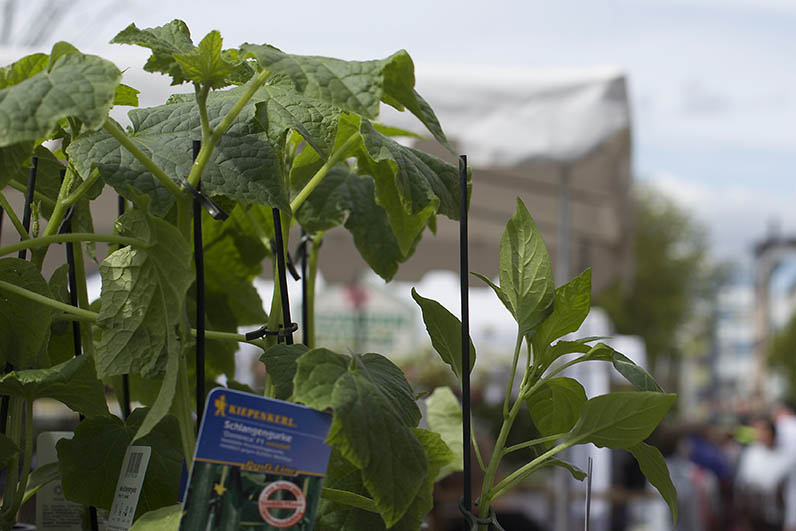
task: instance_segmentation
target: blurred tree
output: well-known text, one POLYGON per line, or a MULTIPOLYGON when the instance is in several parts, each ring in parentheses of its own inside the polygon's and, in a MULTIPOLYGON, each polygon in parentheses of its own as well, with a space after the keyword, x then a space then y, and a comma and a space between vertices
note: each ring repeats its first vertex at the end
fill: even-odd
POLYGON ((787 397, 790 402, 794 402, 796 398, 796 354, 796 321, 796 311, 791 317, 787 325, 774 336, 770 344, 768 360, 772 367, 781 370, 780 374, 785 378, 788 388, 787 393, 787 397))
POLYGON ((713 313, 713 301, 728 269, 727 265, 715 265, 707 251, 706 230, 684 210, 652 186, 636 183, 634 212, 634 273, 630 283, 618 283, 604 290, 596 299, 596 304, 606 310, 614 323, 617 333, 641 336, 645 340, 649 369, 655 374, 665 357, 669 388, 676 388, 675 374, 678 361, 688 345, 707 345, 713 313))

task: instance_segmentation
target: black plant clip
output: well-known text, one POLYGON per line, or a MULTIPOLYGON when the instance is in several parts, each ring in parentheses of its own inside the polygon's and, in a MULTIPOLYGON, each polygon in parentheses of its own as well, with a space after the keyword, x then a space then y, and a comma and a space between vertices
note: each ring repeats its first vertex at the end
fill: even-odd
POLYGON ((214 201, 211 198, 192 186, 188 180, 184 177, 180 177, 180 184, 185 188, 191 192, 193 196, 197 199, 205 210, 210 214, 213 219, 221 221, 228 219, 229 214, 225 211, 214 201))
MULTIPOLYGON (((301 278, 295 266, 295 262, 290 253, 285 253, 285 266, 287 271, 292 277, 296 281, 300 280, 301 278)), ((270 239, 271 249, 276 249, 277 244, 275 239, 270 239)), ((298 257, 295 261, 301 261, 298 257)), ((298 255, 298 251, 296 254, 298 255)))
POLYGON ((286 329, 280 323, 279 330, 269 330, 266 325, 264 325, 258 329, 244 334, 247 341, 258 339, 265 336, 278 336, 280 341, 284 338, 290 335, 298 329, 298 324, 294 322, 286 329))
POLYGON ((493 507, 490 507, 489 512, 489 516, 485 518, 478 517, 465 507, 464 502, 464 498, 461 498, 459 505, 459 511, 463 514, 468 526, 469 526, 470 531, 478 531, 479 526, 484 525, 488 525, 492 528, 498 531, 506 531, 501 526, 497 520, 497 517, 493 507))

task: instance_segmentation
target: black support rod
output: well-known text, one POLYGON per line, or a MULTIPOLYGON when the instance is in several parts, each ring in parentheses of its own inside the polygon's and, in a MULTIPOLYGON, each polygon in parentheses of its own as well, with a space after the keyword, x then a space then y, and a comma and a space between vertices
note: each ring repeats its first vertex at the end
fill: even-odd
MULTIPOLYGON (((197 330, 196 339, 196 407, 198 420, 197 425, 197 433, 203 416, 205 396, 205 359, 206 345, 205 332, 206 328, 205 319, 205 287, 202 230, 202 204, 196 195, 193 201, 193 213, 194 253, 196 276, 196 326, 197 330)), ((193 157, 195 161, 201 148, 201 141, 193 141, 193 157)), ((200 192, 201 182, 195 187, 200 192)))
POLYGON ((302 237, 301 246, 303 246, 303 251, 301 254, 301 271, 302 293, 302 343, 309 348, 309 331, 308 286, 308 261, 309 247, 310 243, 304 230, 302 228, 302 237))
POLYGON ((292 332, 288 332, 292 324, 289 303, 288 291, 286 277, 286 266, 285 251, 282 233, 282 227, 280 213, 279 209, 273 208, 273 214, 275 237, 275 251, 277 259, 277 269, 284 326, 286 333, 284 337, 287 345, 293 344, 293 339, 292 332))
MULTIPOLYGON (((130 391, 129 374, 122 374, 122 394, 120 407, 124 421, 128 418, 131 413, 131 400, 130 391)), ((126 207, 126 201, 123 196, 119 195, 117 198, 117 217, 121 217, 125 213, 126 207)))
POLYGON ((469 291, 468 231, 468 203, 467 158, 462 154, 459 158, 460 203, 460 277, 461 317, 462 395, 463 457, 464 479, 464 507, 469 512, 472 508, 471 447, 471 432, 470 419, 471 415, 470 390, 470 376, 469 291))

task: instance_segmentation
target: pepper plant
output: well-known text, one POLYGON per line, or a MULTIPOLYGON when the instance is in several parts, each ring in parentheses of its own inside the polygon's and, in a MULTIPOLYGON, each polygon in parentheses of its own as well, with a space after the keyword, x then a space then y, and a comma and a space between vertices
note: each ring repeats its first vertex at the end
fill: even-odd
MULTIPOLYGON (((629 451, 639 463, 641 470, 668 503, 675 521, 677 517, 676 494, 662 453, 644 441, 661 421, 677 397, 663 392, 651 375, 627 357, 594 338, 570 339, 568 335, 577 332, 590 311, 591 271, 587 270, 563 285, 555 287, 549 255, 542 237, 525 205, 518 197, 516 209, 501 238, 499 261, 499 286, 480 273, 475 275, 489 285, 517 323, 516 343, 502 410, 502 424, 489 460, 484 460, 473 436, 477 460, 483 472, 477 518, 488 520, 492 503, 535 472, 552 467, 562 467, 580 481, 587 475, 576 466, 561 459, 559 454, 576 445, 587 444, 629 451), (636 392, 615 392, 589 398, 579 381, 561 374, 569 367, 586 362, 609 363, 635 387, 636 392), (507 445, 507 439, 519 415, 528 415, 538 432, 538 436, 517 444, 507 445), (506 455, 523 453, 523 465, 502 477, 498 477, 499 467, 506 455)), ((461 351, 462 322, 437 302, 423 297, 413 289, 412 295, 419 306, 434 348, 460 380, 463 370, 461 351)), ((470 360, 474 365, 476 357, 474 345, 470 342, 470 360)), ((487 523, 479 527, 486 531, 487 523)))

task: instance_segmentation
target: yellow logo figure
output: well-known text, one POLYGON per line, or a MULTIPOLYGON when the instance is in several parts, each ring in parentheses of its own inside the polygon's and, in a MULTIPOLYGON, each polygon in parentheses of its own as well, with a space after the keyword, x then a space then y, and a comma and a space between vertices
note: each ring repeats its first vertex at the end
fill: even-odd
POLYGON ((227 405, 225 399, 225 395, 221 394, 218 398, 216 398, 214 402, 215 408, 215 416, 220 416, 224 417, 227 415, 225 414, 227 405))

